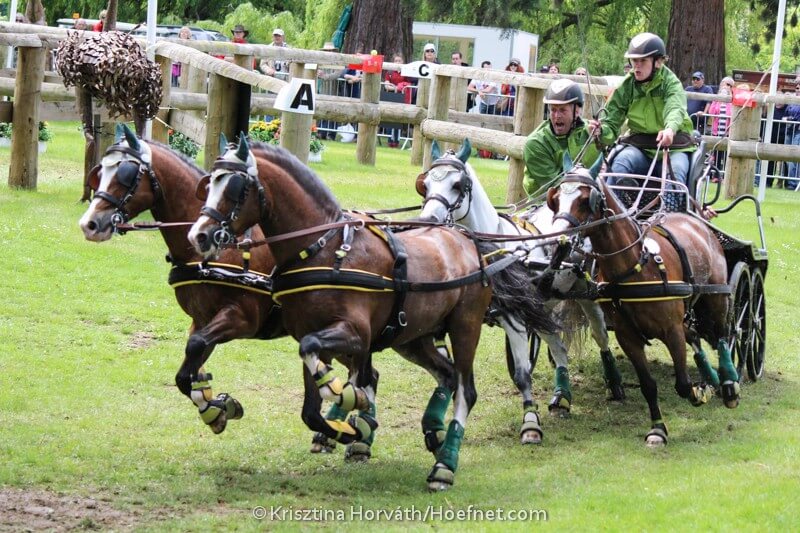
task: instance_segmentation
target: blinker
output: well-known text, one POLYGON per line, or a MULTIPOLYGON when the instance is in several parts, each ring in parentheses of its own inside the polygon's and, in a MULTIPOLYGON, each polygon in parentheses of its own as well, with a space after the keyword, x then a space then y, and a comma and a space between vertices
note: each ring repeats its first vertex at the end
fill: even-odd
POLYGON ((117 170, 116 176, 119 183, 130 190, 136 182, 139 171, 139 167, 138 163, 131 161, 123 161, 119 166, 117 170))

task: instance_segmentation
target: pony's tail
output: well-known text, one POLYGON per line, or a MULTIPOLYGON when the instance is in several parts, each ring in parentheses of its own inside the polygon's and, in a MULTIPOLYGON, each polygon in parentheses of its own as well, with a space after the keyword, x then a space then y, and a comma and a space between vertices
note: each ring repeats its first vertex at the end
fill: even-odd
MULTIPOLYGON (((560 329, 559 325, 553 320, 536 293, 527 269, 520 261, 514 261, 507 267, 492 275, 491 280, 492 293, 491 308, 493 312, 505 318, 525 325, 528 333, 534 330, 552 333, 560 329)), ((498 246, 492 243, 479 242, 478 247, 481 254, 485 255, 497 250, 498 246)))

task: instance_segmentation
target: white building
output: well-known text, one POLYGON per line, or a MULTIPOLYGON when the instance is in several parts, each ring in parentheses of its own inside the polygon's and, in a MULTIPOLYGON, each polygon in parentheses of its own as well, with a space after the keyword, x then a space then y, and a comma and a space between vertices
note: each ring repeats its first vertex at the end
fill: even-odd
POLYGON ((487 60, 491 61, 493 69, 503 70, 512 58, 519 59, 526 72, 538 70, 537 60, 539 35, 515 30, 504 30, 500 28, 423 22, 413 22, 414 50, 418 52, 418 56, 412 59, 421 59, 421 51, 425 43, 431 42, 436 45, 439 61, 443 63, 450 63, 450 55, 455 51, 460 51, 464 61, 471 66, 480 67, 481 62, 487 60))

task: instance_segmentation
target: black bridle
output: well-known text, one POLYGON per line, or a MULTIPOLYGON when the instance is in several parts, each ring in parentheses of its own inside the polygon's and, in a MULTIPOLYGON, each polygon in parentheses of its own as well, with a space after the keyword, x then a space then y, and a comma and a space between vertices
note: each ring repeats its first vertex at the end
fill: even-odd
POLYGON ((249 188, 253 186, 257 189, 259 196, 259 219, 263 213, 266 206, 266 195, 263 187, 258 178, 249 173, 249 168, 246 163, 226 160, 218 158, 213 165, 212 172, 222 169, 230 171, 223 195, 227 200, 233 203, 233 207, 228 214, 224 215, 216 209, 205 205, 201 208, 201 214, 213 219, 220 225, 220 229, 216 230, 213 235, 214 242, 218 247, 235 242, 235 236, 230 229, 231 224, 238 219, 241 208, 247 197, 249 188))
POLYGON ((573 228, 580 228, 590 224, 595 221, 595 215, 604 213, 606 209, 606 202, 605 195, 598 184, 593 178, 579 174, 566 174, 560 185, 573 183, 590 188, 590 202, 591 206, 589 218, 582 222, 569 212, 562 211, 555 214, 552 220, 564 220, 573 228))
POLYGON ((116 152, 124 154, 132 158, 122 160, 117 164, 116 179, 126 189, 122 197, 118 198, 106 191, 94 190, 94 197, 98 197, 112 204, 115 208, 110 220, 113 232, 121 234, 125 231, 117 229, 119 225, 128 222, 130 215, 125 207, 135 195, 143 176, 147 174, 156 201, 161 197, 162 190, 150 163, 144 159, 141 152, 119 143, 111 146, 106 150, 106 154, 116 152))
POLYGON ((447 218, 446 223, 452 223, 464 219, 468 215, 471 208, 473 182, 467 170, 466 166, 460 159, 452 157, 443 157, 434 161, 426 172, 426 176, 433 168, 440 166, 449 166, 454 167, 459 170, 460 178, 458 182, 459 194, 455 201, 451 204, 446 198, 439 194, 424 195, 423 208, 430 201, 437 201, 443 204, 447 211, 447 218), (465 199, 467 199, 467 211, 462 217, 457 220, 453 220, 454 212, 462 207, 465 199))

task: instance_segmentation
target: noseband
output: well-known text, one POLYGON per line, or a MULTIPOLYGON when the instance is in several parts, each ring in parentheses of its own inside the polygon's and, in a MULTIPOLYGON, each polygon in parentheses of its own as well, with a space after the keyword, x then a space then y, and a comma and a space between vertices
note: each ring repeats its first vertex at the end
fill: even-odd
POLYGON ((112 204, 115 208, 110 221, 114 233, 125 233, 117 229, 118 225, 128 222, 130 215, 125 208, 128 202, 134 197, 142 178, 145 173, 148 175, 153 193, 157 201, 161 196, 162 190, 149 162, 145 161, 141 152, 120 144, 115 144, 107 149, 106 153, 118 152, 127 155, 130 159, 121 160, 117 166, 116 180, 127 189, 120 199, 105 191, 95 191, 94 195, 112 204), (129 172, 123 167, 127 164, 137 164, 136 172, 129 172))
POLYGON ((219 169, 231 171, 230 177, 223 193, 226 199, 234 203, 233 207, 226 217, 217 209, 204 205, 201 209, 201 214, 209 217, 219 223, 220 229, 216 230, 213 235, 214 243, 218 246, 229 244, 235 241, 235 236, 230 229, 231 223, 238 219, 242 204, 246 199, 250 185, 255 186, 259 194, 259 219, 265 208, 266 197, 263 187, 258 178, 248 172, 249 168, 246 163, 231 161, 218 158, 214 163, 212 172, 219 169))
POLYGON ((423 203, 423 207, 430 201, 434 200, 443 204, 447 211, 448 223, 454 222, 453 217, 454 212, 462 207, 465 198, 467 198, 467 211, 459 220, 465 219, 471 209, 472 197, 472 190, 473 184, 472 179, 469 175, 465 164, 458 158, 443 157, 436 160, 432 163, 429 169, 425 174, 427 175, 433 168, 441 166, 449 166, 457 168, 460 174, 459 185, 459 195, 452 204, 443 196, 435 193, 429 196, 426 194, 423 203))

